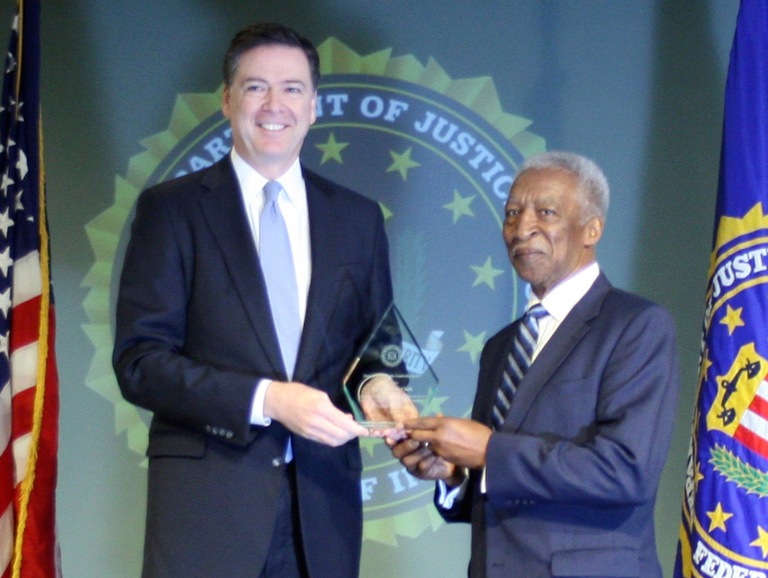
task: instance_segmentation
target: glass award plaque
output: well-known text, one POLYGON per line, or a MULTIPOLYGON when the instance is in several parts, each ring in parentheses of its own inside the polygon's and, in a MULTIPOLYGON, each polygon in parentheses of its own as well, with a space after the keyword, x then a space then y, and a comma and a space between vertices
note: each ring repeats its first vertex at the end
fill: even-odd
POLYGON ((421 414, 428 410, 431 400, 436 396, 439 381, 432 367, 431 363, 440 352, 440 339, 442 332, 432 332, 427 342, 428 349, 422 349, 393 301, 388 307, 361 348, 346 374, 343 381, 343 389, 351 408, 356 421, 370 430, 380 430, 395 427, 395 421, 367 421, 362 405, 380 405, 376 395, 360 400, 360 390, 365 397, 367 389, 376 391, 374 387, 364 387, 368 381, 376 379, 383 374, 387 376, 405 392, 421 414))

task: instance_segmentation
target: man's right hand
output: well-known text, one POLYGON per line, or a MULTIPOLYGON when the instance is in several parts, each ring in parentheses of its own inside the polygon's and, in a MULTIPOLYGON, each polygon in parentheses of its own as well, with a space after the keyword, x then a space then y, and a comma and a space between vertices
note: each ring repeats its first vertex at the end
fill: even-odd
POLYGON ((419 479, 426 480, 444 480, 448 486, 454 487, 460 485, 464 478, 464 470, 445 460, 432 452, 429 446, 412 439, 405 439, 392 447, 392 455, 399 460, 410 474, 419 479))
POLYGON ((339 446, 356 437, 368 435, 368 430, 356 422, 352 416, 343 412, 333 405, 327 393, 298 382, 281 382, 273 381, 267 389, 264 400, 264 416, 278 421, 295 434, 316 442, 335 447, 339 446))

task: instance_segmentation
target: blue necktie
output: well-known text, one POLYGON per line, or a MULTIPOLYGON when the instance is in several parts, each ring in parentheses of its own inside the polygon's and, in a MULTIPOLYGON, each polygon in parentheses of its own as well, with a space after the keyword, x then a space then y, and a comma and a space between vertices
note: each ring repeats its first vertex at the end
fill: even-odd
POLYGON ((280 345, 282 355, 288 378, 292 378, 302 330, 299 311, 298 290, 290 243, 284 219, 277 203, 277 199, 282 187, 277 181, 268 181, 264 187, 265 201, 260 217, 259 254, 262 270, 266 282, 272 315, 280 345))
POLYGON ((531 364, 533 352, 538 338, 538 320, 548 314, 545 308, 540 304, 536 304, 528 311, 518 323, 517 330, 510 353, 508 354, 507 361, 501 384, 498 390, 493 413, 493 421, 494 429, 498 430, 502 428, 517 388, 525 373, 531 364))

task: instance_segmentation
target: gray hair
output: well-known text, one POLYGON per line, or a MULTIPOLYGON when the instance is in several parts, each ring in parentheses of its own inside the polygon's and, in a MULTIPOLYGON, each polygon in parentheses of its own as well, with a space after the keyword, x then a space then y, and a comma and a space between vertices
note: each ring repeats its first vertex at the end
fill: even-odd
POLYGON ((609 187, 606 177, 596 163, 585 157, 571 152, 555 151, 549 151, 538 154, 526 159, 521 168, 520 173, 527 170, 557 169, 563 170, 575 176, 581 186, 581 192, 582 206, 585 211, 585 222, 592 217, 598 217, 605 221, 609 203, 609 187))

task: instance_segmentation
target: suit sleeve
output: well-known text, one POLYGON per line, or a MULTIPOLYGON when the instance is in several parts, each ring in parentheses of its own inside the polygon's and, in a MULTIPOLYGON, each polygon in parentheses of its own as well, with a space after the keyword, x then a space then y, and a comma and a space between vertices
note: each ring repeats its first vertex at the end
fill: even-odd
POLYGON ((679 382, 679 374, 674 324, 666 310, 656 305, 649 305, 633 312, 615 312, 616 323, 604 323, 593 332, 586 350, 575 349, 545 387, 549 389, 547 404, 532 408, 517 432, 494 432, 487 448, 487 500, 499 507, 545 503, 602 506, 642 504, 654 499, 672 433, 679 382), (569 365, 573 357, 580 360, 569 365))
POLYGON ((248 417, 257 377, 207 359, 188 356, 186 338, 188 307, 192 291, 194 263, 191 228, 174 196, 166 191, 157 189, 144 192, 139 199, 122 272, 116 314, 116 331, 113 363, 122 393, 127 400, 155 413, 164 419, 202 433, 213 434, 235 443, 244 444, 252 437, 248 417))

